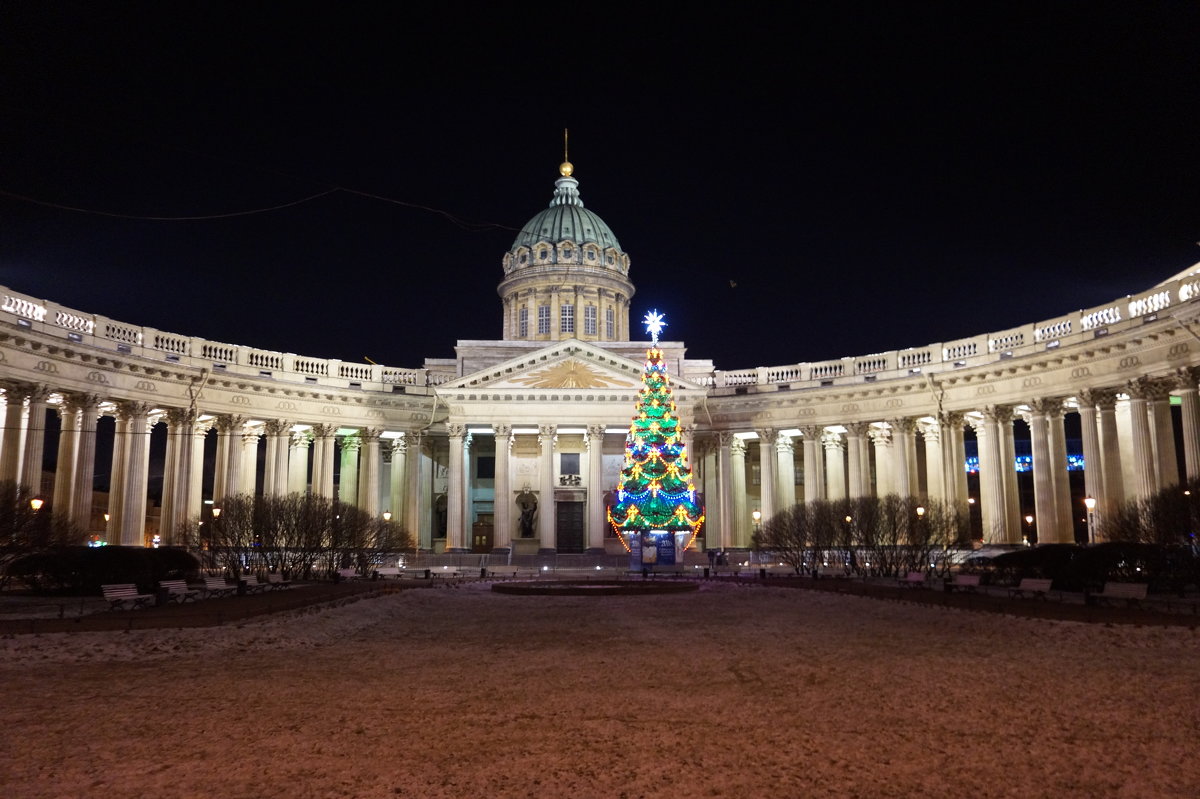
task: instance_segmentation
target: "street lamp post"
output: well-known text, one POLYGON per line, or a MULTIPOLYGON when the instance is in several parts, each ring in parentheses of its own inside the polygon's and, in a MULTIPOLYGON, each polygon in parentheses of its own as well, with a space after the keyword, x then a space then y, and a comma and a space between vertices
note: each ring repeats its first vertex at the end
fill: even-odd
POLYGON ((1095 498, 1090 495, 1084 498, 1084 503, 1087 510, 1088 543, 1091 544, 1095 543, 1095 508, 1097 502, 1095 498))
POLYGON ((1024 520, 1027 526, 1027 531, 1023 538, 1023 542, 1026 546, 1030 544, 1030 539, 1032 535, 1034 519, 1034 515, 1025 515, 1024 520))

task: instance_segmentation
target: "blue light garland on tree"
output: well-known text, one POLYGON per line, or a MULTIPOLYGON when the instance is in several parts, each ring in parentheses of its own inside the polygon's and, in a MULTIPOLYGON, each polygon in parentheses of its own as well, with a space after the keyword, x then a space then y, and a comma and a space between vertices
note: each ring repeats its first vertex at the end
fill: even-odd
POLYGON ((698 503, 674 402, 663 354, 657 345, 660 332, 666 325, 663 316, 651 310, 643 320, 653 341, 647 353, 636 410, 626 438, 625 458, 617 493, 617 502, 608 510, 608 520, 628 550, 627 534, 657 531, 690 532, 689 545, 699 531, 704 521, 703 507, 698 503))

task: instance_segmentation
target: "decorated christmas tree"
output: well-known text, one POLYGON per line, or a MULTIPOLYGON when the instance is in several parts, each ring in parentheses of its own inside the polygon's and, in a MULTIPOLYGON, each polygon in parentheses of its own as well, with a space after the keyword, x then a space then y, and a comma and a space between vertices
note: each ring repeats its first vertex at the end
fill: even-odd
POLYGON ((637 564, 674 564, 677 551, 683 551, 692 543, 704 520, 703 507, 698 504, 667 371, 657 339, 666 322, 657 311, 649 311, 643 321, 653 340, 647 354, 637 406, 626 439, 624 464, 617 490, 617 502, 609 508, 608 519, 637 564))

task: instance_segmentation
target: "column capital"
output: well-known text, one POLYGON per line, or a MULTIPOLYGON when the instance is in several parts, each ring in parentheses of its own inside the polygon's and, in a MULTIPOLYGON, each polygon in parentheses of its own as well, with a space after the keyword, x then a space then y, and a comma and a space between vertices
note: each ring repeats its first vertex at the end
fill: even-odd
POLYGON ((383 428, 375 427, 370 428, 361 428, 359 436, 365 443, 378 442, 383 432, 383 428))
POLYGON ((778 434, 776 430, 772 428, 762 428, 755 431, 762 445, 769 446, 773 444, 778 434))
POLYGON ((1192 366, 1178 368, 1172 376, 1176 389, 1183 391, 1197 391, 1197 384, 1200 383, 1200 367, 1192 366))
POLYGON ((167 422, 169 426, 174 429, 185 428, 193 428, 197 419, 197 412, 190 408, 171 408, 166 411, 167 422))
POLYGON ((38 402, 44 402, 48 400, 53 391, 48 385, 42 384, 33 384, 28 386, 26 395, 31 403, 38 402))
POLYGON ((886 446, 891 444, 892 440, 892 430, 888 428, 878 427, 871 427, 868 431, 868 435, 870 439, 875 446, 886 446))
POLYGON ((868 434, 871 427, 870 422, 852 422, 845 424, 847 431, 847 437, 852 438, 860 438, 868 434))
POLYGON ((117 409, 118 417, 127 421, 139 417, 146 417, 152 409, 151 404, 134 401, 122 401, 117 403, 117 409))
POLYGON ((242 429, 248 420, 245 416, 227 414, 223 414, 216 417, 215 425, 218 431, 223 434, 229 434, 242 429))
POLYGON ((513 426, 510 424, 493 425, 494 434, 497 438, 504 437, 512 438, 513 430, 513 426))
POLYGON ((1047 417, 1057 415, 1063 413, 1063 404, 1060 398, 1034 398, 1029 401, 1030 415, 1034 417, 1047 417))
POLYGON ((548 445, 552 447, 556 444, 557 432, 557 425, 539 425, 538 430, 538 440, 539 446, 544 446, 548 445))
POLYGON ((340 437, 340 444, 342 452, 351 452, 359 450, 362 444, 362 440, 359 433, 358 432, 340 437))
POLYGON ((892 427, 893 433, 908 434, 914 432, 916 428, 915 418, 910 417, 900 417, 886 420, 888 425, 892 427))
POLYGON ((1081 406, 1085 406, 1093 408, 1110 409, 1114 407, 1117 400, 1117 391, 1110 389, 1106 389, 1086 388, 1077 393, 1077 398, 1081 406))
POLYGON ((823 434, 820 440, 824 448, 828 451, 843 450, 845 447, 845 443, 842 438, 841 434, 827 429, 823 434))
POLYGON ((965 414, 961 411, 941 411, 937 417, 939 425, 943 427, 961 427, 965 422, 965 414))
POLYGON ((337 426, 328 424, 314 424, 311 428, 312 435, 317 438, 328 438, 334 436, 337 430, 337 426))
POLYGON ((290 439, 290 446, 294 448, 307 449, 312 443, 314 437, 312 430, 301 430, 292 432, 290 439))
POLYGON ((606 429, 606 425, 595 424, 593 425, 588 425, 586 429, 586 439, 589 449, 594 445, 602 445, 606 429))
POLYGON ((1136 399, 1142 399, 1152 401, 1160 401, 1167 398, 1172 387, 1170 379, 1166 380, 1147 377, 1141 377, 1128 381, 1126 388, 1130 396, 1136 399))
POLYGON ((737 440, 735 435, 731 432, 727 431, 719 431, 715 433, 715 439, 718 446, 723 449, 731 447, 733 441, 737 440))
POLYGON ((812 425, 799 427, 804 438, 814 440, 819 440, 824 428, 820 426, 812 425))
POLYGON ((1014 417, 1014 409, 1008 406, 992 405, 982 409, 985 421, 1000 424, 1010 423, 1014 417))
POLYGON ((747 448, 744 439, 733 436, 729 446, 731 453, 735 455, 744 456, 747 448))
POLYGON ((266 421, 264 425, 266 433, 271 436, 281 436, 289 432, 292 425, 291 421, 276 419, 266 421))
POLYGON ((918 422, 918 426, 926 442, 936 442, 940 441, 941 435, 941 424, 936 420, 922 420, 918 422))
POLYGON ((782 434, 777 436, 775 443, 775 449, 778 454, 792 454, 794 451, 794 443, 791 437, 782 434))
POLYGON ((465 438, 467 434, 467 428, 465 424, 452 423, 454 424, 447 424, 446 429, 447 433, 450 438, 465 438))
POLYGON ((398 437, 391 439, 391 444, 390 451, 395 455, 402 455, 406 454, 409 442, 407 436, 398 436, 398 437))
POLYGON ((99 395, 88 394, 67 393, 63 395, 64 401, 62 405, 68 409, 87 414, 97 412, 101 401, 99 395))

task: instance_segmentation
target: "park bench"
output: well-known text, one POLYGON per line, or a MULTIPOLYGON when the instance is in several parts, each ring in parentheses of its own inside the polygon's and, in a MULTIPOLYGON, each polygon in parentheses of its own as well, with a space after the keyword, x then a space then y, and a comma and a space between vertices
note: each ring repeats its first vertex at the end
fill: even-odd
POLYGON ((844 579, 849 577, 846 565, 836 564, 818 566, 816 570, 816 579, 844 579))
POLYGON ((520 566, 502 565, 490 565, 486 567, 486 576, 489 578, 502 578, 515 579, 521 574, 522 570, 520 566))
POLYGON ((380 579, 386 579, 390 577, 398 579, 402 578, 404 570, 398 567, 380 567, 375 570, 380 579))
POLYGON ((151 594, 139 594, 135 584, 110 584, 101 586, 103 596, 110 604, 110 609, 123 609, 127 607, 131 609, 148 607, 157 598, 151 594))
POLYGON ((256 576, 244 574, 239 577, 240 582, 244 587, 245 593, 250 594, 263 592, 270 588, 269 584, 259 582, 256 576))
POLYGON ((362 577, 354 568, 350 568, 346 569, 338 569, 336 574, 339 581, 346 581, 363 579, 362 577))
POLYGON ((276 573, 268 573, 266 577, 267 581, 267 587, 271 590, 279 590, 286 589, 291 587, 291 581, 283 578, 282 574, 276 573))
POLYGON ((1109 604, 1114 600, 1122 600, 1130 606, 1140 606, 1147 597, 1147 585, 1143 583, 1107 582, 1100 593, 1092 594, 1091 598, 1102 604, 1109 604))
POLYGON ((1009 594, 1010 598, 1026 598, 1026 597, 1046 599, 1052 585, 1052 580, 1047 578, 1023 578, 1020 582, 1018 586, 1009 589, 1009 594))
POLYGON ((195 601, 199 598, 200 590, 190 588, 184 580, 165 580, 158 583, 161 590, 167 591, 167 601, 181 604, 191 601, 195 601))
POLYGON ((951 580, 947 580, 944 584, 944 588, 947 593, 957 590, 961 590, 971 593, 976 593, 980 585, 981 579, 980 575, 974 574, 956 574, 951 580))
POLYGON ((218 597, 234 595, 237 590, 236 586, 228 584, 223 577, 205 577, 203 590, 206 598, 214 595, 218 597))
POLYGON ((905 576, 898 579, 898 583, 902 586, 914 588, 921 588, 925 586, 925 573, 918 571, 910 571, 905 576))

